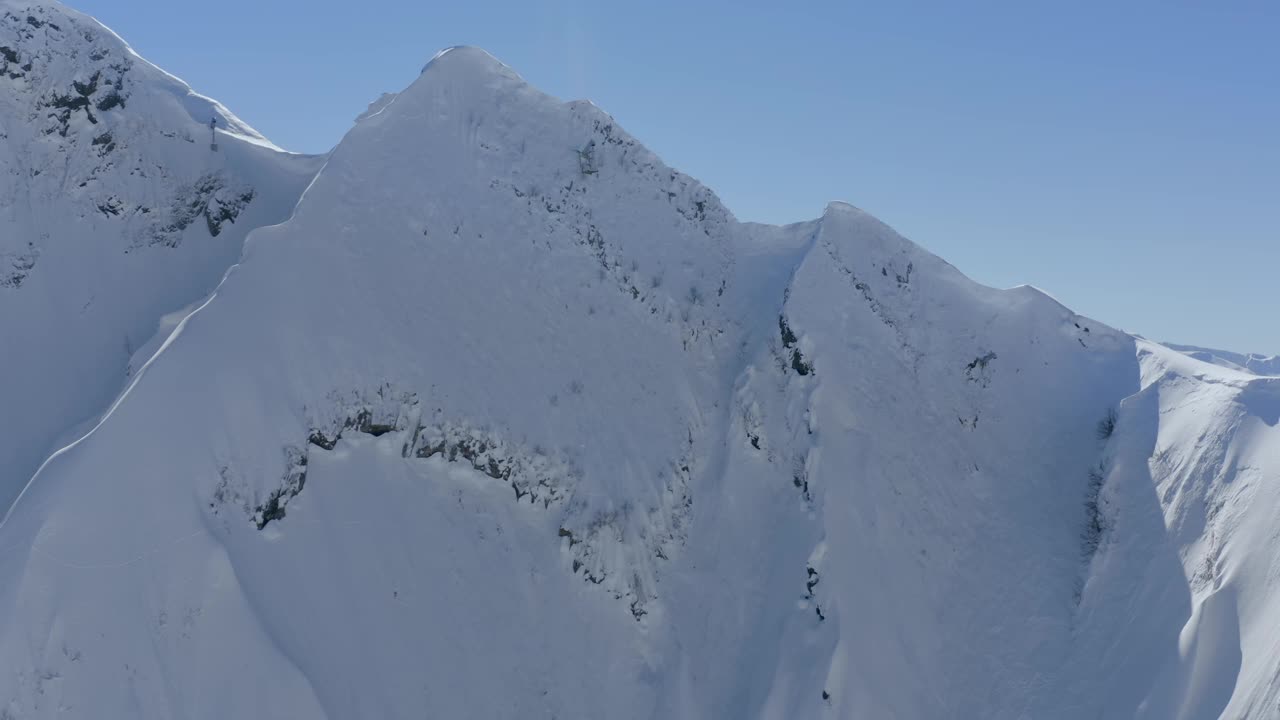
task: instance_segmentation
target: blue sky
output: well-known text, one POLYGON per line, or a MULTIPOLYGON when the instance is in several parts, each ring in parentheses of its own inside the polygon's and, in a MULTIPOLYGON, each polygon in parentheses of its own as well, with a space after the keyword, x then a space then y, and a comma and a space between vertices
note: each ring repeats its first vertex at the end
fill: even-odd
POLYGON ((562 98, 591 98, 666 161, 712 186, 741 219, 783 223, 817 216, 828 200, 843 199, 870 211, 979 281, 996 286, 1036 284, 1081 313, 1152 338, 1272 354, 1280 348, 1280 3, 1161 1, 1046 3, 1008 2, 667 2, 481 2, 242 0, 81 0, 73 5, 102 19, 145 56, 226 105, 283 147, 317 153, 337 142, 369 100, 407 85, 437 49, 459 43, 483 46, 544 90, 562 98))

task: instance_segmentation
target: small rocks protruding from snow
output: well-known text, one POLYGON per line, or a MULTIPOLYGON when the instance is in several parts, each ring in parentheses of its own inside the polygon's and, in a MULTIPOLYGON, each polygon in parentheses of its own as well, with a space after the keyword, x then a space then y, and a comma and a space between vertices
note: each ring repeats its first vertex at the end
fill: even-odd
POLYGON ((783 349, 790 350, 790 368, 801 376, 806 376, 813 372, 812 366, 806 362, 800 349, 798 339, 787 323, 785 316, 779 315, 779 324, 783 349))
MULTIPOLYGON (((381 385, 371 392, 331 393, 325 406, 309 410, 319 423, 308 432, 304 449, 285 448, 286 464, 282 482, 268 491, 264 500, 254 505, 249 517, 260 531, 273 521, 284 518, 289 504, 305 487, 309 452, 337 450, 340 441, 354 433, 377 438, 393 435, 402 458, 415 461, 436 459, 467 466, 488 478, 510 485, 516 502, 559 514, 564 518, 557 534, 571 559, 571 572, 627 604, 637 622, 650 613, 657 596, 658 575, 657 562, 670 560, 685 541, 692 502, 689 491, 693 450, 670 466, 659 503, 643 512, 630 504, 618 510, 591 511, 584 504, 571 501, 581 481, 570 465, 541 449, 510 442, 498 433, 456 420, 423 420, 422 402, 415 393, 396 391, 389 385, 381 385)), ((243 485, 231 488, 225 476, 215 490, 215 507, 237 502, 254 491, 243 485)))
POLYGON ((149 244, 177 248, 189 227, 201 220, 210 237, 218 238, 226 225, 234 223, 255 198, 257 192, 248 185, 236 183, 222 174, 214 173, 198 177, 193 184, 180 187, 164 213, 158 213, 150 229, 149 244))
POLYGON ((320 158, 284 154, 222 107, 134 54, 120 38, 91 18, 48 0, 0 0, 0 296, 0 335, 6 348, 0 391, 10 410, 0 418, 0 508, 8 504, 59 442, 71 442, 67 429, 103 412, 131 376, 132 351, 138 347, 158 348, 164 341, 148 342, 166 315, 202 301, 239 258, 249 229, 284 220, 320 165, 320 158), (211 152, 207 141, 209 119, 216 118, 223 152, 211 152))
POLYGON ((281 485, 270 492, 265 500, 255 508, 252 519, 258 530, 263 530, 271 521, 285 518, 287 504, 302 491, 306 481, 308 457, 306 451, 295 447, 285 448, 285 457, 286 471, 281 485))
POLYGON ((1034 288, 984 289, 855 207, 833 203, 820 220, 781 228, 738 223, 707 188, 665 166, 596 107, 543 96, 482 50, 453 49, 351 131, 327 164, 280 155, 227 111, 153 68, 89 20, 46 1, 0 0, 0 135, 0 198, 15 231, 0 233, 0 318, 7 412, 0 416, 0 469, 25 481, 61 433, 107 409, 86 436, 48 460, 0 526, 0 666, 36 670, 0 674, 0 704, 16 718, 51 713, 50 697, 103 716, 499 717, 518 712, 551 717, 817 717, 831 709, 873 717, 1130 717, 1243 717, 1276 695, 1271 622, 1280 614, 1274 559, 1277 386, 1273 379, 1207 365, 1079 317, 1034 288), (133 63, 121 83, 123 107, 103 103, 119 59, 133 63), (115 369, 137 368, 118 403, 115 369), (1119 408, 1108 439, 1095 430, 1109 408, 1119 408), (203 142, 215 117, 223 153, 203 142), (181 322, 152 321, 187 305, 181 322), (150 244, 157 226, 173 241, 150 244))
POLYGON ((992 375, 992 371, 991 362, 997 359, 998 355, 993 351, 989 351, 976 357, 965 366, 965 376, 968 381, 979 385, 984 388, 990 386, 992 375))
POLYGON ((15 289, 19 288, 35 266, 39 255, 39 250, 34 242, 28 242, 25 250, 14 252, 0 252, 0 288, 15 289))

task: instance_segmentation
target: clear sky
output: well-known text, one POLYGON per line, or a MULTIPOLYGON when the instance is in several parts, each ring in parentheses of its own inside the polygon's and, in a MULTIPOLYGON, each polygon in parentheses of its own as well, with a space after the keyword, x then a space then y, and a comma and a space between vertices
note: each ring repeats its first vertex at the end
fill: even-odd
POLYGON ((998 286, 1034 283, 1083 314, 1152 338, 1248 352, 1280 352, 1280 1, 1254 1, 914 2, 901 0, 829 2, 526 0, 520 2, 264 0, 71 0, 124 36, 140 53, 223 103, 278 144, 297 151, 322 152, 337 142, 368 101, 408 84, 437 49, 458 43, 484 47, 543 90, 563 98, 590 98, 668 162, 713 187, 740 219, 784 223, 818 216, 828 200, 845 200, 866 209, 981 282, 998 286))

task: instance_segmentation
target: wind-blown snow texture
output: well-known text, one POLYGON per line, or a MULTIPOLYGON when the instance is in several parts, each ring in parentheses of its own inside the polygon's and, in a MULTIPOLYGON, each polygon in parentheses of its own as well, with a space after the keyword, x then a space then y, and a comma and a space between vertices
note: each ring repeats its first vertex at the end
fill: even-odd
MULTIPOLYGON (((242 127, 243 182, 276 198, 249 236, 217 290, 182 320, 92 430, 41 466, 0 526, 0 711, 11 717, 944 718, 1269 718, 1280 709, 1276 515, 1280 508, 1280 381, 1203 363, 1076 315, 1034 288, 985 289, 851 205, 831 204, 819 220, 779 228, 738 223, 709 189, 665 166, 593 105, 545 97, 483 51, 459 47, 438 55, 408 89, 373 103, 291 207, 309 159, 284 156, 242 127)), ((146 303, 151 323, 205 293, 165 268, 129 280, 138 292, 167 287, 146 303)), ((108 236, 125 259, 222 240, 193 230, 173 247, 108 236)), ((2 290, 6 324, 51 311, 24 305, 41 266, 19 287, 2 290)), ((46 412, 49 442, 78 418, 43 409, 58 393, 20 397, 20 413, 46 412)), ((101 412, 123 373, 95 375, 98 397, 78 399, 81 417, 101 412)), ((49 227, 68 257, 100 236, 49 227)), ((9 136, 3 152, 33 154, 49 136, 9 136)), ((45 370, 3 355, 6 378, 45 370)), ((174 80, 158 75, 128 87, 157 95, 174 80)), ((91 22, 50 5, 38 6, 63 21, 91 22)), ((230 162, 195 143, 190 158, 230 162)), ((92 263, 129 263, 103 250, 92 263)), ((137 183, 158 198, 171 185, 137 183)), ((61 362, 61 344, 37 348, 61 362)), ((165 144, 136 139, 139 154, 165 144)), ((175 121, 197 133, 202 117, 175 121)))

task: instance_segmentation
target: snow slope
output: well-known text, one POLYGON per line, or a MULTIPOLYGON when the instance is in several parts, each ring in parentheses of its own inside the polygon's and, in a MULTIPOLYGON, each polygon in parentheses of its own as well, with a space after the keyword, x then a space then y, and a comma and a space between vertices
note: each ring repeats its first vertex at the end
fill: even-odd
POLYGON ((129 373, 145 361, 162 317, 203 299, 238 257, 249 229, 285 220, 321 160, 281 152, 221 106, 135 55, 118 37, 92 19, 52 3, 27 0, 0 0, 0 392, 5 410, 0 416, 0 503, 6 507, 44 458, 71 438, 66 431, 97 416, 121 390, 129 373), (219 152, 211 152, 209 120, 217 119, 219 152))
POLYGON ((1254 353, 1245 354, 1205 348, 1196 346, 1162 343, 1167 347, 1208 363, 1234 369, 1241 370, 1257 375, 1274 376, 1280 375, 1280 356, 1266 356, 1254 353))
MULTIPOLYGON (((1125 692, 1141 699, 1137 718, 1268 718, 1280 711, 1280 658, 1274 632, 1278 592, 1275 518, 1280 506, 1276 483, 1280 451, 1280 386, 1275 378, 1258 377, 1198 362, 1154 343, 1140 342, 1141 390, 1123 401, 1104 465, 1107 475, 1100 502, 1107 520, 1107 534, 1097 556, 1083 606, 1097 632, 1079 647, 1081 658, 1128 655, 1148 657, 1143 678, 1154 682, 1125 692), (1136 623, 1148 627, 1123 645, 1108 629, 1131 631, 1136 623)), ((1089 685, 1083 676, 1079 682, 1082 693, 1089 685)), ((1117 687, 1128 678, 1111 678, 1117 687)))
POLYGON ((458 47, 437 55, 408 89, 377 101, 330 156, 285 223, 256 229, 215 293, 183 320, 97 427, 45 463, 0 525, 0 704, 10 717, 945 718, 1268 718, 1278 709, 1275 577, 1280 394, 1276 381, 1205 364, 1077 315, 1034 288, 985 289, 857 208, 833 202, 818 220, 782 227, 738 223, 709 189, 664 165, 595 106, 545 97, 483 51, 458 47))

